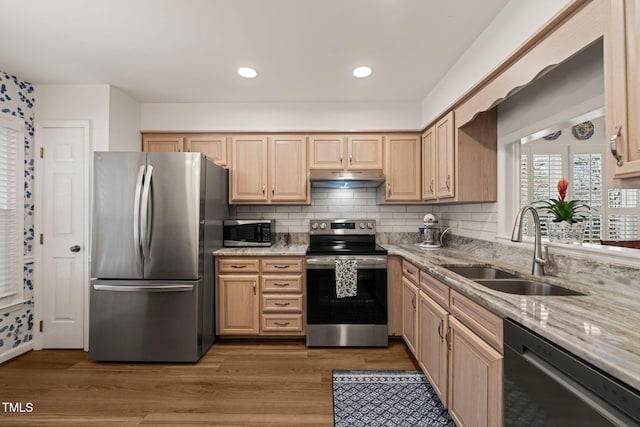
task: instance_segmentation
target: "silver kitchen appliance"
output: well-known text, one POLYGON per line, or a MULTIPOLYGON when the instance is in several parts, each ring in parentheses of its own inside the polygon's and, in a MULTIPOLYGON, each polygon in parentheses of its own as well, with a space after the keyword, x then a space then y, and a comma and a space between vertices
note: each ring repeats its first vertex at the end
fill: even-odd
POLYGON ((152 153, 96 152, 94 156, 94 176, 90 300, 89 359, 103 361, 195 362, 210 348, 215 339, 214 310, 214 263, 212 252, 222 246, 223 221, 228 215, 228 172, 199 153, 152 153))
POLYGON ((437 217, 432 214, 427 214, 423 217, 424 227, 419 227, 420 236, 420 240, 419 246, 428 249, 434 249, 442 247, 442 241, 444 234, 450 229, 446 227, 443 232, 440 226, 437 217))
POLYGON ((376 244, 375 238, 376 228, 375 220, 310 220, 310 241, 306 254, 307 278, 307 346, 349 346, 386 347, 388 343, 387 278, 387 250, 376 244), (343 284, 350 289, 343 294, 343 284))
POLYGON ((223 246, 228 247, 267 247, 274 245, 275 235, 275 220, 263 219, 248 219, 234 220, 230 219, 223 222, 223 246))

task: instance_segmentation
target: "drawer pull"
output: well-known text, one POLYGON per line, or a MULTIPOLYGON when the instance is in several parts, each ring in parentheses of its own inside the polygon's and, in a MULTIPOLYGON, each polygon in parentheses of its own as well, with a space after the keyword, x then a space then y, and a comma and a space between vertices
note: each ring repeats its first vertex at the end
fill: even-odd
POLYGON ((405 273, 410 274, 408 275, 414 276, 414 273, 413 272, 409 270, 405 270, 405 273))
POLYGON ((442 334, 443 320, 441 319, 438 326, 438 334, 440 338, 441 342, 443 342, 444 338, 442 334))
POLYGON ((287 321, 288 322, 275 322, 273 323, 277 326, 284 327, 289 325, 291 323, 287 321))
POLYGON ((283 283, 278 282, 274 282, 273 285, 276 286, 281 287, 285 287, 289 286, 290 283, 287 282, 283 283))
POLYGON ((274 305, 282 307, 289 306, 290 304, 290 302, 275 302, 274 305))
POLYGON ((282 269, 286 269, 290 267, 290 265, 274 265, 274 268, 282 269))
POLYGON ((245 268, 248 266, 246 265, 232 265, 231 267, 236 269, 240 269, 245 268))
POLYGON ((446 332, 445 335, 445 342, 446 340, 448 350, 451 351, 451 343, 450 341, 451 327, 448 327, 446 332))

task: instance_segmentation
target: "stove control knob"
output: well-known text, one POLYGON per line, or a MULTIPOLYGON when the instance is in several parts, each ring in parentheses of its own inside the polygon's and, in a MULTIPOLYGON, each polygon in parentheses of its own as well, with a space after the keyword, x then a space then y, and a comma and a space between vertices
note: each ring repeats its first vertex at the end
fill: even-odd
POLYGON ((375 228, 373 226, 373 223, 369 223, 371 222, 367 223, 367 228, 371 230, 371 229, 375 228))
POLYGON ((326 227, 326 225, 323 221, 320 225, 320 229, 324 230, 326 227))
POLYGON ((360 229, 365 229, 365 224, 362 222, 360 223, 359 224, 360 229))
POLYGON ((318 228, 318 224, 317 222, 313 222, 311 225, 311 227, 314 231, 315 230, 318 228))

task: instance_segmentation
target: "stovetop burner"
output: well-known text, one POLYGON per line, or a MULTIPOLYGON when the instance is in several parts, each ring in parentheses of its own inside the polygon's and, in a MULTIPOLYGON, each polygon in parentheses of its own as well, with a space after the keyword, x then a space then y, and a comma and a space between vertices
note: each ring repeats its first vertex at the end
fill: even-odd
POLYGON ((307 255, 387 255, 387 250, 375 243, 375 230, 376 224, 375 220, 312 220, 310 223, 310 243, 307 250, 307 255))

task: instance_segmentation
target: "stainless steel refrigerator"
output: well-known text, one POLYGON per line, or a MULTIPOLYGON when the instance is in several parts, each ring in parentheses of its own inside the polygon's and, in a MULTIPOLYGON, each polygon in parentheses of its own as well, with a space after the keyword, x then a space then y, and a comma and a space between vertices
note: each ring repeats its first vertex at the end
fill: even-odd
POLYGON ((90 300, 89 359, 104 361, 195 362, 211 347, 215 339, 214 262, 212 252, 222 246, 222 223, 228 216, 228 172, 198 153, 160 153, 96 152, 94 156, 93 207, 90 300))

